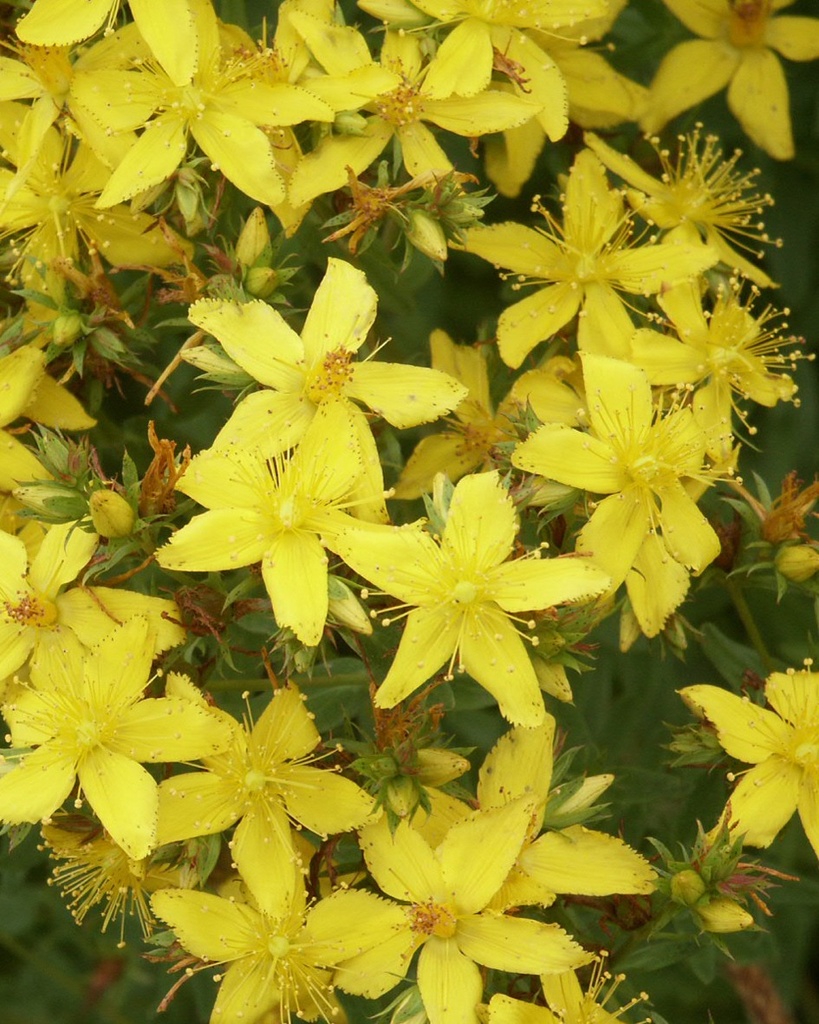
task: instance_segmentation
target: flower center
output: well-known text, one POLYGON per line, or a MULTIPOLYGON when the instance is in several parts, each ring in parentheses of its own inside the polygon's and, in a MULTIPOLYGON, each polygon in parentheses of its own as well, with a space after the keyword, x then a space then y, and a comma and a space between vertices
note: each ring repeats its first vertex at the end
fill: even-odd
POLYGON ((257 793, 264 789, 267 784, 267 778, 264 773, 256 769, 251 769, 245 774, 244 781, 244 786, 247 791, 253 793, 257 793))
POLYGON ((757 47, 763 44, 766 25, 770 11, 770 0, 731 0, 731 8, 728 34, 730 43, 737 48, 757 47))
POLYGON ((808 726, 795 730, 790 747, 790 760, 804 767, 819 767, 819 728, 808 726))
POLYGON ((420 121, 423 113, 423 104, 416 89, 411 84, 407 83, 380 98, 376 105, 378 115, 397 128, 420 121))
POLYGON ((452 598, 458 604, 469 604, 475 601, 478 594, 478 588, 471 581, 461 580, 455 586, 452 591, 452 598))
POLYGON ((20 593, 18 603, 6 602, 3 607, 4 612, 8 619, 24 627, 29 626, 37 628, 49 628, 57 622, 58 616, 56 605, 41 594, 34 592, 26 594, 20 593))
POLYGON ((653 455, 647 454, 635 458, 630 464, 628 468, 633 479, 638 482, 649 484, 656 478, 660 469, 660 465, 653 455))
POLYGON ((78 747, 85 751, 89 750, 99 745, 100 741, 100 731, 99 724, 92 719, 84 719, 77 724, 76 729, 76 742, 78 747))
POLYGON ((305 392, 308 399, 316 405, 342 394, 347 384, 351 381, 353 374, 351 363, 354 353, 350 350, 340 347, 328 353, 325 357, 322 364, 314 370, 306 385, 305 392))
POLYGON ((433 935, 440 938, 451 938, 457 930, 457 918, 453 908, 446 904, 439 904, 431 900, 426 903, 413 905, 409 910, 411 925, 413 931, 429 936, 433 935))
POLYGON ((282 935, 271 935, 268 939, 267 948, 272 958, 277 959, 284 957, 289 953, 291 947, 288 938, 282 935))

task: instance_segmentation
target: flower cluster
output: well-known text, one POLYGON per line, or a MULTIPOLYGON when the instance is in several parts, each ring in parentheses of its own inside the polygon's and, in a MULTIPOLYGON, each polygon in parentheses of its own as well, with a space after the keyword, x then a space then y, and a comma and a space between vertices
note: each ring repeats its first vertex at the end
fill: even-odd
POLYGON ((762 289, 772 288, 763 215, 774 200, 710 130, 637 141, 727 85, 729 107, 753 142, 780 161, 795 153, 780 61, 819 58, 819 19, 781 14, 788 0, 664 1, 697 38, 670 48, 649 87, 627 76, 604 56, 627 0, 361 0, 357 12, 330 0, 283 0, 257 37, 214 0, 33 0, 15 23, 3 5, 9 47, 0 61, 0 257, 5 283, 0 344, 0 708, 8 732, 0 760, 0 827, 15 848, 38 827, 59 889, 79 925, 101 908, 103 932, 116 920, 123 950, 135 929, 180 979, 162 1005, 187 998, 181 983, 207 971, 218 981, 212 1024, 284 1024, 386 1013, 394 1024, 515 1024, 616 1020, 647 999, 619 971, 683 960, 696 943, 755 926, 751 910, 778 872, 743 860, 743 845, 769 847, 796 810, 818 855, 819 675, 769 654, 745 594, 760 579, 780 600, 818 595, 819 548, 809 529, 819 488, 790 475, 775 499, 758 477, 756 497, 739 476, 762 408, 795 405, 804 351, 762 289), (717 668, 742 659, 744 696, 703 682, 678 688, 698 720, 671 743, 681 763, 707 765, 725 755, 751 765, 687 858, 653 837, 654 862, 632 798, 607 832, 599 799, 616 780, 580 711, 590 687, 613 680, 608 728, 619 731, 618 678, 639 651, 682 653, 700 643, 717 668), (730 597, 754 651, 716 631, 704 590, 730 597), (529 214, 493 214, 490 191, 529 202, 529 214), (479 340, 454 340, 447 294, 479 340), (597 662, 599 681, 577 682, 597 662))

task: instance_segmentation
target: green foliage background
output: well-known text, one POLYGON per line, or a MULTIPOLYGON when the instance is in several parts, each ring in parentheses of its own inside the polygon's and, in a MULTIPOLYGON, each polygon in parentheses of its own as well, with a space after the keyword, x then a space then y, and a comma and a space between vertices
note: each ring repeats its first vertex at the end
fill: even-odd
MULTIPOLYGON (((706 574, 696 596, 683 610, 702 631, 702 644, 690 643, 683 662, 662 650, 659 641, 640 640, 626 657, 618 653, 616 623, 610 622, 592 638, 599 644, 592 670, 574 683, 575 705, 551 708, 572 745, 582 747, 578 764, 590 772, 614 772, 617 778, 610 799, 618 817, 607 826, 641 849, 648 834, 658 836, 669 847, 692 842, 697 818, 709 827, 725 802, 724 772, 656 767, 671 725, 691 720, 674 690, 695 682, 727 683, 737 689, 745 668, 765 674, 728 597, 706 574)), ((48 867, 32 836, 0 861, 0 1021, 4 1024, 139 1024, 153 1020, 156 1007, 170 983, 161 966, 146 963, 138 936, 116 950, 116 937, 95 931, 95 914, 78 930, 56 891, 46 885, 48 867)), ((724 93, 679 119, 675 127, 684 131, 700 121, 721 137, 727 152, 737 145, 746 150, 745 167, 761 166, 761 190, 773 193, 777 205, 766 215, 770 233, 785 244, 768 250, 766 268, 782 286, 770 301, 790 308, 789 325, 816 352, 819 341, 819 64, 786 63, 798 155, 791 163, 778 164, 750 145, 725 107, 724 93)), ((421 363, 427 359, 429 331, 441 326, 463 342, 490 335, 505 294, 492 267, 474 257, 452 253, 443 278, 421 257, 399 278, 377 243, 358 262, 380 295, 378 336, 394 338, 389 358, 421 363)), ((819 1024, 819 870, 796 818, 762 860, 802 880, 774 889, 764 932, 729 937, 727 944, 737 963, 761 962, 799 1024, 819 1024)), ((695 953, 671 943, 638 949, 623 964, 635 986, 650 991, 657 1020, 677 1024, 741 1024, 746 1014, 724 969, 727 959, 707 941, 695 953)), ((785 405, 755 414, 757 452, 746 447, 741 468, 748 484, 758 472, 774 494, 788 470, 809 481, 819 467, 819 377, 816 363, 803 362, 797 372, 802 406, 785 405)), ((633 0, 615 26, 613 64, 646 85, 660 57, 686 33, 658 0, 633 0)), ((808 598, 787 597, 778 605, 773 591, 760 588, 748 597, 770 653, 782 667, 819 654, 817 609, 808 598)), ((159 434, 200 449, 208 444, 231 405, 214 391, 196 392, 195 371, 183 366, 166 385, 173 406, 156 401, 151 409, 159 434)), ((116 473, 125 447, 143 472, 148 462, 143 389, 132 382, 122 394, 102 394, 96 438, 105 467, 116 473)), ((535 176, 518 201, 497 199, 487 210, 487 220, 526 219, 531 193, 555 194, 555 176, 566 169, 583 140, 575 131, 563 143, 546 149, 535 176)), ((329 255, 347 256, 344 247, 322 245, 317 228, 330 209, 317 212, 287 246, 303 269, 289 298, 295 307, 307 305, 329 255)), ((483 691, 474 688, 444 724, 457 744, 486 751, 504 727, 483 691)), ((185 985, 163 1018, 169 1024, 206 1024, 215 988, 206 974, 185 985)), ((318 685, 309 692, 322 727, 341 725, 338 700, 349 700, 351 713, 364 704, 357 686, 324 694, 318 685)), ((276 5, 254 0, 216 0, 219 16, 253 31, 276 5)), ((160 371, 175 354, 187 331, 170 328, 155 331, 152 364, 160 371)), ((374 1008, 351 1002, 350 1022, 364 1024, 374 1008)), ((817 16, 815 1, 803 0, 788 12, 817 16)), ((497 364, 496 396, 505 393, 507 371, 497 364)), ((463 147, 459 170, 480 170, 463 147)), ((185 315, 184 307, 164 307, 161 319, 185 315)), ((236 230, 250 206, 231 210, 236 230)), ((399 440, 390 434, 382 438, 386 454, 399 440)), ((349 19, 368 26, 367 18, 348 8, 349 19)), ((406 431, 399 443, 410 451, 415 437, 406 431)))

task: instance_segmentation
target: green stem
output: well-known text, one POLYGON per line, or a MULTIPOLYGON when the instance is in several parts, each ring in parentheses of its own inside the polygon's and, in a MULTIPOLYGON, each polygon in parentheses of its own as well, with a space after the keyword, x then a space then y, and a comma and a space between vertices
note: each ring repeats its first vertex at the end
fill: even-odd
POLYGON ((772 657, 768 651, 760 631, 755 621, 742 589, 733 578, 727 577, 725 581, 726 588, 745 629, 747 635, 758 655, 767 675, 777 670, 772 657))

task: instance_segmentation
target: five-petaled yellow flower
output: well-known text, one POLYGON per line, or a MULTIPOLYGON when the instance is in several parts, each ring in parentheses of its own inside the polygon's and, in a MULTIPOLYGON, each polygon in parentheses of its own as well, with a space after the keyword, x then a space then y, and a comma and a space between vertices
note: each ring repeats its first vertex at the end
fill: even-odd
POLYGON ((663 412, 653 404, 650 382, 644 372, 629 363, 585 352, 582 356, 589 412, 589 432, 551 424, 544 425, 517 447, 511 459, 516 467, 604 496, 577 538, 576 551, 590 555, 611 577, 615 587, 625 579, 633 608, 644 633, 655 636, 686 594, 689 584, 688 569, 700 574, 718 554, 721 546, 717 535, 684 488, 685 478, 705 479, 706 437, 689 408, 679 407, 663 412))
POLYGON ((138 616, 116 629, 89 652, 69 640, 62 650, 46 649, 31 663, 30 680, 3 708, 14 748, 35 748, 0 779, 0 820, 9 823, 34 822, 49 818, 65 801, 78 781, 78 801, 86 800, 116 843, 134 860, 145 858, 157 844, 158 785, 142 764, 194 759, 225 749, 231 736, 224 720, 208 710, 178 698, 144 698, 155 647, 147 620, 138 616))
POLYGON ((361 845, 370 873, 384 892, 403 904, 393 906, 392 919, 385 912, 380 943, 369 950, 342 963, 335 983, 345 991, 375 997, 390 989, 405 973, 414 952, 420 948, 416 979, 430 1024, 478 1024, 477 1007, 484 987, 478 965, 514 973, 558 973, 588 962, 591 957, 558 925, 497 913, 487 908, 515 860, 528 825, 533 806, 524 798, 494 810, 482 811, 453 825, 435 850, 404 821, 392 834, 385 819, 362 830, 361 845))
POLYGON ((580 151, 569 175, 563 205, 564 214, 562 226, 545 208, 539 208, 546 221, 546 227, 532 228, 512 221, 469 230, 464 248, 519 276, 517 288, 535 286, 530 295, 507 308, 499 318, 497 334, 500 355, 509 366, 518 367, 536 344, 551 337, 582 311, 578 327, 579 348, 625 359, 633 325, 619 291, 641 296, 655 293, 673 283, 693 276, 716 262, 717 254, 709 247, 684 241, 637 245, 632 240, 633 225, 620 193, 609 186, 602 163, 590 150, 580 151))
POLYGON ((420 524, 367 530, 346 530, 336 539, 335 550, 360 574, 410 608, 397 654, 375 698, 377 707, 391 707, 414 691, 444 665, 466 671, 495 697, 502 714, 513 723, 534 726, 543 721, 545 712, 537 678, 526 648, 517 613, 546 609, 560 603, 589 599, 603 592, 611 584, 608 576, 588 559, 574 557, 509 559, 519 526, 514 506, 496 471, 466 477, 456 485, 443 534, 437 541, 420 524))
POLYGON ((653 81, 641 124, 645 131, 655 132, 681 112, 695 106, 727 86, 728 105, 750 138, 777 160, 791 159, 794 154, 787 83, 778 54, 790 60, 805 61, 819 58, 819 19, 810 17, 778 16, 778 12, 792 4, 793 0, 666 0, 666 5, 699 39, 682 42, 666 55, 653 81))
POLYGON ((242 875, 259 899, 266 898, 271 887, 282 886, 298 858, 291 837, 290 821, 319 835, 335 834, 360 826, 373 810, 373 800, 353 782, 317 765, 314 752, 322 740, 296 686, 276 689, 269 704, 252 729, 230 722, 231 743, 223 752, 202 759, 207 771, 184 773, 161 782, 158 839, 161 844, 224 831, 239 822, 231 842, 232 857, 242 875))
POLYGON ((330 402, 320 407, 301 443, 292 455, 268 458, 259 449, 208 450, 199 454, 176 487, 210 510, 195 516, 157 552, 157 560, 164 568, 191 571, 214 571, 241 568, 260 561, 262 576, 279 626, 291 629, 300 641, 312 647, 320 643, 328 611, 327 557, 325 547, 342 528, 355 522, 344 510, 362 473, 362 462, 349 412, 342 402, 330 402))
POLYGON ((308 907, 301 873, 291 867, 291 878, 275 876, 276 886, 267 894, 260 893, 251 881, 246 880, 249 900, 245 902, 187 889, 162 889, 151 900, 153 912, 173 929, 182 947, 209 965, 226 968, 216 976, 221 981, 210 1024, 249 1024, 263 1019, 288 1024, 293 1020, 334 1020, 340 1011, 332 987, 332 968, 340 961, 373 944, 379 934, 383 918, 392 912, 392 907, 376 895, 362 891, 338 891, 308 907))
POLYGON ((679 693, 690 707, 714 726, 720 744, 730 756, 754 766, 743 773, 730 798, 723 817, 731 829, 752 846, 768 847, 797 809, 809 841, 819 857, 819 672, 789 670, 771 674, 765 684, 765 696, 770 707, 765 708, 716 686, 697 685, 684 688, 679 693))

